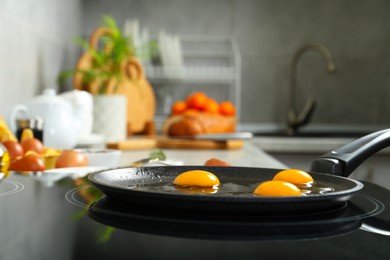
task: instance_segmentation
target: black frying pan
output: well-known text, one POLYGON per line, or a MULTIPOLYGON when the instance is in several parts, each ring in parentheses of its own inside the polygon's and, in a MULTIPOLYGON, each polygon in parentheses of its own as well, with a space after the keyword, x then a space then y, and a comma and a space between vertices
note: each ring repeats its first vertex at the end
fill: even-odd
POLYGON ((340 148, 330 152, 313 161, 310 173, 318 185, 333 188, 335 191, 305 196, 277 197, 265 197, 255 196, 250 193, 261 182, 272 179, 274 175, 283 169, 272 169, 248 167, 174 166, 131 168, 118 169, 98 172, 89 176, 90 182, 104 193, 111 199, 123 202, 130 206, 133 205, 156 209, 214 213, 219 214, 239 214, 262 213, 279 215, 284 213, 309 214, 316 214, 345 206, 346 202, 363 188, 363 184, 355 180, 346 177, 365 160, 378 151, 390 145, 390 128, 370 134, 340 148), (222 192, 214 194, 190 194, 176 190, 170 186, 177 175, 192 169, 208 170, 220 178, 222 192), (236 189, 240 193, 234 194, 236 189))

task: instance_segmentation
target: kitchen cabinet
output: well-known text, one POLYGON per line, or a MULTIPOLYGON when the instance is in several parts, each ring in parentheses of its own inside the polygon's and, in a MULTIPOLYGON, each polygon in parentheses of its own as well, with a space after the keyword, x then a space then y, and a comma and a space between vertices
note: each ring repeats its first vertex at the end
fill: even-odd
POLYGON ((237 42, 233 38, 225 36, 178 36, 179 44, 172 46, 163 45, 159 41, 160 55, 160 60, 156 62, 144 62, 144 68, 148 79, 152 85, 156 94, 157 102, 156 122, 162 122, 170 112, 170 107, 175 100, 182 100, 192 92, 197 91, 202 91, 218 101, 229 100, 235 104, 237 114, 240 115, 241 99, 241 58, 237 42))

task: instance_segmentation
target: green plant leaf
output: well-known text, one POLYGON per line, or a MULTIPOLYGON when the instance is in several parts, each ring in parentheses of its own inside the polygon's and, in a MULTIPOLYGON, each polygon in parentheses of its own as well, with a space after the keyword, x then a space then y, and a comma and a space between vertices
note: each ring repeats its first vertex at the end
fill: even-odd
POLYGON ((96 49, 91 46, 90 45, 87 40, 77 37, 73 41, 82 47, 87 52, 91 55, 92 61, 91 68, 84 70, 65 71, 58 76, 58 84, 63 83, 66 77, 74 76, 76 73, 80 73, 83 77, 83 83, 88 84, 98 79, 102 82, 100 88, 98 89, 98 93, 104 93, 105 89, 104 82, 107 82, 111 78, 115 77, 116 81, 120 83, 122 74, 121 69, 121 64, 129 57, 139 55, 145 57, 157 54, 157 42, 152 42, 141 47, 136 52, 133 38, 130 36, 125 36, 117 25, 115 19, 109 15, 104 15, 102 18, 102 23, 104 27, 110 29, 111 33, 105 36, 100 39, 103 47, 96 49))
POLYGON ((100 225, 100 228, 98 230, 98 242, 101 243, 105 243, 109 241, 112 235, 115 230, 113 227, 100 225))
POLYGON ((150 160, 151 159, 155 159, 164 160, 166 159, 166 156, 164 152, 160 149, 156 148, 157 149, 152 149, 149 155, 150 160))

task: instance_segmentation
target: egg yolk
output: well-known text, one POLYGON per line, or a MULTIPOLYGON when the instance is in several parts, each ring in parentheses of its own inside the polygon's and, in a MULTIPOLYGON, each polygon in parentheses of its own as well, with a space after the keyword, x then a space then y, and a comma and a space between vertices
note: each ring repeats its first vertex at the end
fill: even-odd
POLYGON ((192 171, 188 171, 181 174, 176 177, 173 183, 176 185, 184 187, 194 186, 201 187, 209 187, 218 186, 220 183, 219 179, 212 173, 207 171, 201 170, 190 170, 192 171))
POLYGON ((309 184, 314 182, 314 181, 311 175, 304 171, 296 169, 288 169, 280 172, 275 175, 272 180, 277 181, 283 181, 291 183, 297 185, 304 185, 309 184))
POLYGON ((299 188, 293 184, 288 182, 282 181, 278 181, 270 180, 272 181, 268 181, 264 182, 257 186, 257 188, 253 191, 254 195, 265 196, 300 196, 301 192, 299 188))

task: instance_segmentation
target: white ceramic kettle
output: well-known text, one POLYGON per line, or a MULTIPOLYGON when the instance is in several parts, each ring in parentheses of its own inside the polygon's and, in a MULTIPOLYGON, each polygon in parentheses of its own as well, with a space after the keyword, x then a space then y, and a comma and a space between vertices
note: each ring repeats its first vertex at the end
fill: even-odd
POLYGON ((25 105, 20 104, 15 106, 11 112, 10 117, 10 124, 11 128, 15 133, 16 129, 16 121, 22 112, 26 118, 33 118, 38 117, 42 118, 44 122, 43 135, 43 141, 45 146, 58 148, 61 149, 70 149, 76 146, 81 123, 80 113, 74 109, 70 103, 63 98, 56 95, 55 89, 45 89, 42 95, 37 96, 25 105))

